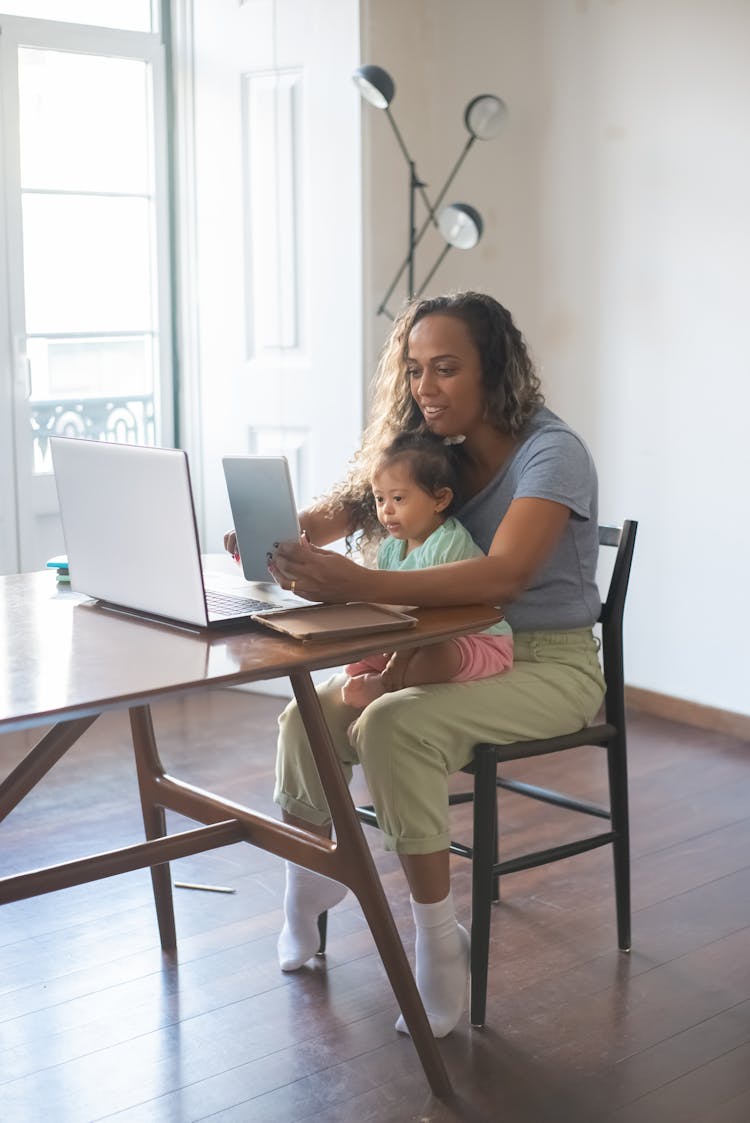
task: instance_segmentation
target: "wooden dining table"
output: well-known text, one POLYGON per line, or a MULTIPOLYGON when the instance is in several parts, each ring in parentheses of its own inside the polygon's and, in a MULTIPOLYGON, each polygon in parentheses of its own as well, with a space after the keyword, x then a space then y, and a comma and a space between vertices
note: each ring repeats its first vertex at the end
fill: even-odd
POLYGON ((482 605, 418 609, 416 627, 368 636, 304 643, 257 625, 227 632, 194 631, 115 612, 56 583, 51 571, 0 577, 0 733, 39 728, 40 739, 0 783, 0 822, 20 803, 104 711, 128 709, 146 841, 39 869, 23 870, 0 879, 0 904, 143 868, 150 867, 161 948, 169 953, 177 944, 169 861, 242 841, 345 884, 358 899, 432 1091, 439 1096, 448 1095, 452 1086, 431 1031, 410 967, 352 801, 311 677, 313 671, 340 666, 375 652, 421 646, 488 627, 500 617, 494 608, 482 605), (160 760, 150 707, 163 698, 288 677, 303 720, 330 809, 334 836, 329 840, 214 794, 167 773, 160 760), (178 833, 167 834, 166 811, 177 812, 200 825, 178 833))

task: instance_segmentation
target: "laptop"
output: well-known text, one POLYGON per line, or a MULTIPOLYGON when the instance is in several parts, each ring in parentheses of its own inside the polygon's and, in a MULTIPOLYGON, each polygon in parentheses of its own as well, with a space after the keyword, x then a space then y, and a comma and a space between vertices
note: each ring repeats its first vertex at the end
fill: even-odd
MULTIPOLYGON (((281 601, 238 595, 224 588, 207 588, 203 571, 188 460, 185 451, 53 436, 50 444, 72 590, 98 600, 104 607, 199 629, 210 629, 253 623, 252 617, 276 609, 306 602, 284 595, 281 601)), ((295 506, 290 484, 285 510, 295 506)), ((295 515, 295 524, 285 523, 283 529, 299 533, 295 515)), ((252 530, 244 525, 242 534, 246 539, 252 530)), ((271 579, 264 568, 263 579, 271 579)))

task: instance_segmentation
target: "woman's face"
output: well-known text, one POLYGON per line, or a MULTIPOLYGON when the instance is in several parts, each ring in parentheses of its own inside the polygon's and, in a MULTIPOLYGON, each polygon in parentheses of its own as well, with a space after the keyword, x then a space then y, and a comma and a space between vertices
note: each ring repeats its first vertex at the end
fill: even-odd
POLYGON ((474 429, 482 424, 484 409, 481 363, 479 351, 464 321, 450 315, 432 314, 418 321, 410 332, 407 350, 407 366, 412 394, 430 431, 443 436, 469 436, 474 429))

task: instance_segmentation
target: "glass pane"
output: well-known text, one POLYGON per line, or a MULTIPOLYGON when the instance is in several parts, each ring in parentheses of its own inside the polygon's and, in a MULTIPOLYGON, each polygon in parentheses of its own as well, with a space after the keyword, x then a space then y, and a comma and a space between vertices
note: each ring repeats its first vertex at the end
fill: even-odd
POLYGON ((143 331, 153 331, 155 318, 152 279, 151 235, 152 207, 149 199, 31 194, 23 196, 23 227, 26 315, 26 335, 143 331))
POLYGON ((22 47, 19 54, 21 185, 26 333, 31 385, 30 401, 35 472, 50 471, 48 436, 54 433, 154 443, 158 364, 151 66, 144 61, 22 47))
POLYGON ((23 48, 19 52, 19 82, 21 153, 21 181, 23 189, 114 191, 121 193, 149 193, 153 190, 150 134, 151 106, 151 69, 143 61, 23 48))
POLYGON ((100 398, 119 396, 131 397, 152 394, 154 381, 153 342, 152 336, 133 336, 93 337, 71 339, 59 338, 37 338, 28 340, 27 351, 31 373, 32 400, 37 401, 95 397, 100 398))
POLYGON ((0 0, 0 14, 12 15, 139 31, 156 31, 156 10, 158 5, 150 0, 0 0))
POLYGON ((155 440, 155 402, 156 342, 151 336, 63 339, 30 339, 27 347, 31 376, 30 408, 34 447, 34 471, 39 473, 52 471, 48 436, 53 434, 152 445, 155 440))

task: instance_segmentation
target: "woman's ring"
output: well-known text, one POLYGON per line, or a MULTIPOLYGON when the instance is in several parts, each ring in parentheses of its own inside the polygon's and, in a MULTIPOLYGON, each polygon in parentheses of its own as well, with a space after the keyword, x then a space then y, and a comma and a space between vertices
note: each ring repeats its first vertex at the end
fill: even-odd
POLYGON ((292 579, 290 587, 293 594, 296 594, 296 580, 292 579))

